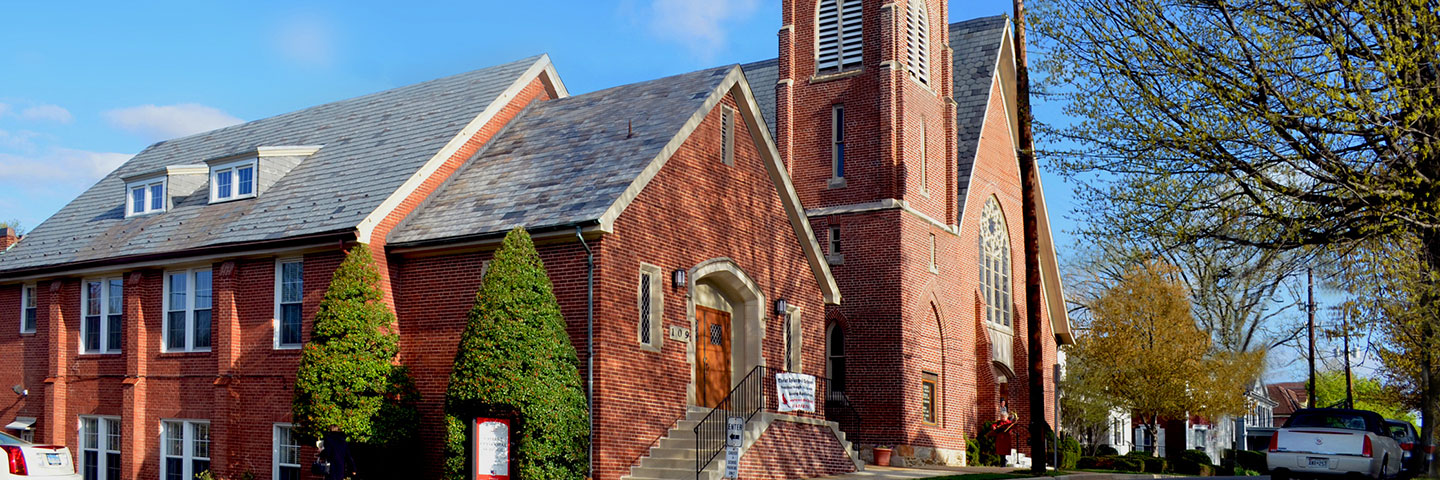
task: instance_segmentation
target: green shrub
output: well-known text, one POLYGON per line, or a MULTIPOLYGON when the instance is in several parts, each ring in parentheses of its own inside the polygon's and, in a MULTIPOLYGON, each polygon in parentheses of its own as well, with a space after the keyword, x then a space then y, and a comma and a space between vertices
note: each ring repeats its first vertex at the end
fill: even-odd
POLYGON ((1215 467, 1206 463, 1199 463, 1191 458, 1181 458, 1174 461, 1172 465, 1175 473, 1190 475, 1205 476, 1210 476, 1214 475, 1215 467))
POLYGON ((1149 452, 1142 450, 1137 449, 1129 451, 1124 455, 1128 456, 1139 457, 1151 458, 1155 458, 1156 457, 1149 452))
POLYGON ((1201 465, 1213 465, 1211 458, 1205 451, 1197 449, 1182 451, 1180 458, 1182 459, 1191 461, 1201 465))
POLYGON ((446 419, 449 432, 446 467, 447 479, 464 479, 466 456, 466 422, 477 416, 498 416, 511 418, 518 478, 541 480, 580 479, 588 474, 588 415, 579 370, 579 362, 543 264, 528 234, 519 227, 507 234, 484 277, 458 347, 446 397, 446 419))
POLYGON ((1112 446, 1108 445, 1100 445, 1096 450, 1096 455, 1100 456, 1109 455, 1119 455, 1118 451, 1112 446))
POLYGON ((1139 457, 1143 464, 1143 471, 1146 473, 1162 473, 1166 472, 1169 466, 1168 461, 1164 458, 1149 456, 1144 457, 1139 457))
POLYGON ((1126 472, 1135 472, 1137 473, 1145 471, 1145 464, 1143 460, 1137 457, 1121 456, 1107 457, 1113 459, 1111 469, 1126 472))
POLYGON ((1266 454, 1261 452, 1246 450, 1237 450, 1235 454, 1236 465, 1247 470, 1263 472, 1268 468, 1266 454))
POLYGON ((1076 468, 1081 469, 1099 469, 1098 464, 1097 457, 1089 456, 1082 456, 1077 460, 1076 468))
MULTIPOLYGON (((403 448, 414 435, 418 423, 417 392, 405 368, 393 363, 399 351, 399 337, 394 328, 395 316, 383 300, 379 275, 367 245, 359 244, 352 248, 335 272, 315 315, 311 339, 304 346, 298 368, 292 409, 296 430, 305 437, 318 438, 333 428, 343 432, 358 451, 403 448)), ((366 462, 361 461, 359 467, 365 471, 366 462)))
POLYGON ((1079 442, 1072 436, 1064 435, 1060 443, 1061 450, 1060 465, 1056 468, 1063 469, 1074 469, 1082 451, 1079 442))

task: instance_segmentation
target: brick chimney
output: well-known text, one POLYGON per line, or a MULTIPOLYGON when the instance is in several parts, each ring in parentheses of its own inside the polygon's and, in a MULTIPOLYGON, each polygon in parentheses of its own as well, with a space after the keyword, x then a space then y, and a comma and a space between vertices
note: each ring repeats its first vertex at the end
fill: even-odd
POLYGON ((19 242, 20 238, 14 228, 6 227, 0 227, 0 252, 19 242))

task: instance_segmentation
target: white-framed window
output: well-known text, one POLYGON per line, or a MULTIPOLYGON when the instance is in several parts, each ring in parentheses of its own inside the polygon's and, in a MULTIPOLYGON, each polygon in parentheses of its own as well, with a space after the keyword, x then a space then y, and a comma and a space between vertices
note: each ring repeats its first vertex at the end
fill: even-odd
POLYGON ((907 24, 906 28, 907 44, 907 64, 910 75, 923 84, 928 84, 928 66, 929 52, 928 19, 926 12, 925 0, 907 0, 907 24))
POLYGON ((301 480, 301 442, 298 435, 291 424, 279 423, 274 425, 272 467, 272 480, 301 480))
POLYGON ((210 467, 209 449, 210 445, 209 421, 173 420, 162 420, 161 437, 161 458, 160 467, 162 480, 191 480, 199 473, 209 471, 210 467))
POLYGON ((254 197, 256 193, 257 186, 256 181, 257 163, 254 158, 212 167, 210 175, 211 194, 210 199, 211 203, 254 197))
POLYGON ((38 309, 36 285, 31 284, 22 286, 21 297, 21 306, 20 333, 35 333, 38 316, 38 309))
POLYGON ((212 280, 211 270, 207 268, 167 272, 164 284, 164 304, 165 318, 164 339, 165 351, 171 352, 184 351, 208 351, 211 346, 212 280))
POLYGON ((845 117, 843 104, 834 104, 832 110, 832 178, 843 178, 845 174, 845 117))
POLYGON ((979 234, 980 282, 981 295, 985 303, 985 319, 994 324, 1006 327, 1011 327, 1012 306, 1010 268, 1010 240, 1003 215, 997 200, 992 197, 985 204, 981 213, 979 234))
POLYGON ((828 239, 829 255, 837 255, 842 253, 841 229, 837 226, 828 227, 828 239))
POLYGON ((123 282, 121 278, 86 279, 81 294, 82 317, 81 328, 81 346, 80 353, 121 353, 123 338, 123 282))
POLYGON ((121 476, 121 421, 119 417, 99 416, 79 416, 79 434, 80 452, 78 464, 83 480, 119 480, 121 476))
POLYGON ((734 166, 734 152, 735 110, 727 106, 722 105, 721 110, 722 138, 721 140, 722 162, 726 165, 734 166))
POLYGON ((784 364, 786 372, 802 372, 802 340, 801 317, 798 307, 791 305, 787 307, 784 326, 784 337, 785 353, 784 364))
POLYGON ((663 302, 663 271, 657 266, 642 263, 639 270, 637 293, 638 309, 639 315, 637 328, 639 344, 644 348, 657 350, 662 346, 663 302))
POLYGON ((302 330, 303 320, 302 313, 304 289, 303 280, 303 260, 299 258, 281 259, 276 262, 276 281, 274 322, 274 347, 278 349, 293 349, 302 347, 302 330))
POLYGON ((141 215, 166 211, 169 198, 165 195, 167 183, 166 176, 149 180, 127 183, 125 211, 127 216, 141 215))
POLYGON ((862 65, 863 56, 863 13, 861 0, 819 0, 817 7, 816 32, 817 72, 822 73, 838 71, 862 65))

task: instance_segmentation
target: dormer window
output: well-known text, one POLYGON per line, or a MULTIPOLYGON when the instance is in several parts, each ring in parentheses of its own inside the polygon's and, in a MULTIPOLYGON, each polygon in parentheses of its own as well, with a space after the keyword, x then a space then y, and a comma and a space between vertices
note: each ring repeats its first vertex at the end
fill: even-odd
POLYGON ((211 190, 211 203, 221 202, 252 197, 256 196, 256 159, 248 159, 212 167, 210 176, 211 190))
POLYGON ((167 206, 166 187, 166 182, 164 177, 135 182, 127 183, 126 216, 141 215, 165 211, 167 206))

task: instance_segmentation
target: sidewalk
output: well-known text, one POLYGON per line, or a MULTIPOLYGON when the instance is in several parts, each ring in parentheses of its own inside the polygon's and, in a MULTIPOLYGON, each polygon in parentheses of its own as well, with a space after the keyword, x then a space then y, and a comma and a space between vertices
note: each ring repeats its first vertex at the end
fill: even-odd
MULTIPOLYGON (((866 465, 865 471, 829 477, 821 477, 825 480, 887 480, 920 479, 943 476, 988 473, 1009 473, 1017 471, 1012 467, 953 467, 933 466, 909 468, 866 465)), ((1054 477, 1034 477, 1035 480, 1135 480, 1165 478, 1169 475, 1078 472, 1054 477)), ((1021 478, 1016 480, 1033 480, 1021 478)))

